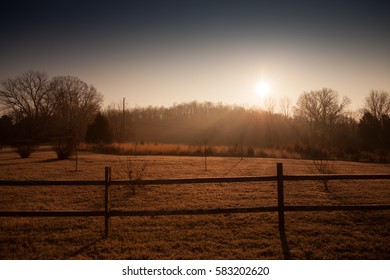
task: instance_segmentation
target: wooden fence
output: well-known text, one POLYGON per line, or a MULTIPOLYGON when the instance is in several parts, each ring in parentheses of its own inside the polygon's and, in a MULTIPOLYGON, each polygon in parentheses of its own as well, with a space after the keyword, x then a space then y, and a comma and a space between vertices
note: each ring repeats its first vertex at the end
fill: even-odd
POLYGON ((123 180, 111 181, 111 167, 105 167, 105 181, 99 181, 28 181, 0 180, 0 186, 62 186, 66 185, 81 186, 105 186, 104 210, 98 211, 93 210, 75 211, 0 211, 0 217, 55 217, 94 216, 101 216, 105 218, 105 237, 110 236, 110 218, 116 216, 158 216, 181 215, 205 215, 239 213, 278 212, 279 231, 284 233, 285 229, 285 224, 284 213, 292 211, 347 211, 390 210, 390 204, 372 205, 348 205, 326 206, 284 206, 284 189, 283 185, 284 181, 329 180, 390 180, 390 174, 380 175, 283 175, 283 163, 277 163, 277 176, 247 177, 215 178, 179 179, 137 180, 123 180), (111 210, 110 187, 116 185, 164 185, 220 183, 264 182, 267 181, 277 181, 277 193, 278 201, 277 206, 240 208, 194 209, 170 210, 142 211, 125 211, 111 210))

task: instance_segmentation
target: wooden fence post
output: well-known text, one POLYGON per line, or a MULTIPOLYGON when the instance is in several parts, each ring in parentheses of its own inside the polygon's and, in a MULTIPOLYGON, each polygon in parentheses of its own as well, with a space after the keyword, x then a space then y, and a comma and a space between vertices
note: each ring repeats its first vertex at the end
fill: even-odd
POLYGON ((107 238, 109 237, 110 229, 110 193, 111 173, 111 167, 105 167, 105 237, 107 238))
POLYGON ((278 215, 279 231, 284 232, 285 230, 284 208, 284 199, 283 180, 283 164, 281 163, 277 163, 277 180, 278 200, 278 215))

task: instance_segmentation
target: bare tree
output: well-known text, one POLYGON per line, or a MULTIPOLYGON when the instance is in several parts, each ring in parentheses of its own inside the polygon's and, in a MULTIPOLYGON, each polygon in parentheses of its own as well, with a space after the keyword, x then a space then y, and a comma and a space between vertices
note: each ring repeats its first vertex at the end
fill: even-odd
POLYGON ((347 106, 351 103, 348 97, 343 97, 341 101, 338 94, 334 89, 324 88, 322 90, 305 92, 300 96, 294 109, 295 116, 307 123, 312 132, 322 137, 330 133, 333 126, 344 114, 347 106))
POLYGON ((53 95, 57 101, 55 111, 55 117, 56 121, 59 125, 59 130, 61 133, 74 134, 80 139, 84 138, 88 124, 91 123, 97 112, 99 112, 103 98, 102 94, 97 91, 93 86, 89 86, 78 78, 73 76, 59 76, 53 78, 51 82, 51 87, 53 95))
MULTIPOLYGON (((321 160, 315 159, 313 159, 313 166, 314 168, 313 173, 318 173, 322 175, 327 175, 336 174, 336 170, 334 165, 334 161, 329 159, 325 160, 319 159, 321 160)), ((323 182, 324 187, 326 191, 329 191, 328 184, 328 179, 324 177, 321 181, 323 182)))
POLYGON ((273 114, 275 111, 276 104, 275 99, 271 96, 269 96, 264 99, 264 110, 269 114, 273 114))
POLYGON ((43 72, 34 71, 30 71, 15 78, 9 78, 1 83, 0 94, 0 102, 3 106, 3 107, 12 112, 17 121, 24 118, 35 119, 48 117, 52 115, 55 107, 56 101, 50 93, 50 82, 47 74, 43 72))
POLYGON ((124 166, 125 168, 125 172, 129 180, 131 181, 128 185, 132 191, 132 195, 136 195, 136 191, 139 187, 141 185, 137 183, 142 180, 143 176, 148 164, 148 162, 144 162, 143 164, 139 165, 135 164, 130 158, 127 158, 126 165, 124 166))
POLYGON ((379 120, 383 115, 389 115, 390 113, 390 95, 385 91, 372 90, 369 95, 369 96, 365 98, 365 104, 363 109, 364 113, 371 113, 375 118, 379 120))
POLYGON ((37 71, 30 71, 15 78, 10 78, 0 83, 0 103, 4 109, 11 113, 16 124, 17 130, 21 133, 17 138, 46 139, 46 140, 55 134, 63 134, 60 136, 69 136, 72 134, 82 139, 85 134, 87 126, 100 109, 103 98, 101 94, 92 86, 88 86, 87 84, 76 77, 66 76, 56 77, 50 80, 46 73, 37 71))
POLYGON ((342 125, 342 121, 346 113, 346 109, 350 102, 350 101, 347 97, 340 98, 337 92, 333 89, 323 88, 322 90, 306 92, 303 93, 299 98, 294 109, 296 120, 301 121, 303 126, 300 127, 306 128, 304 139, 307 147, 309 147, 309 156, 316 159, 326 159, 334 157, 334 155, 336 148, 339 144, 340 138, 340 128, 342 125))
POLYGON ((287 119, 289 119, 291 116, 292 110, 292 106, 291 99, 285 96, 281 98, 279 102, 279 109, 281 114, 287 119))
POLYGON ((37 140, 41 140, 47 137, 50 125, 50 119, 54 112, 57 100, 51 93, 51 85, 47 74, 43 72, 34 71, 30 71, 14 78, 9 78, 1 83, 0 88, 0 104, 10 113, 14 120, 15 124, 15 133, 13 141, 37 140))

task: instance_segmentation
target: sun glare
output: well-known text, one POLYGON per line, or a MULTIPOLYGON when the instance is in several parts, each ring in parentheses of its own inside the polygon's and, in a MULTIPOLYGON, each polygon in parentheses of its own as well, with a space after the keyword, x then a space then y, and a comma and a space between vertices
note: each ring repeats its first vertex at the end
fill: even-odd
POLYGON ((262 98, 266 97, 269 94, 270 90, 270 85, 266 82, 264 81, 260 81, 256 86, 255 91, 258 96, 262 98))

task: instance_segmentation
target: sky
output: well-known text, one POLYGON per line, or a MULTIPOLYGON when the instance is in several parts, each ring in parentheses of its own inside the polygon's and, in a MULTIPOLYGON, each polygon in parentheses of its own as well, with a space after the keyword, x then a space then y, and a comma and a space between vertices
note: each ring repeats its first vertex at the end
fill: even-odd
POLYGON ((247 106, 262 106, 266 98, 273 98, 276 104, 281 97, 288 97, 293 104, 303 92, 328 87, 351 99, 351 109, 360 108, 371 89, 390 91, 390 5, 384 1, 261 1, 210 1, 139 0, 135 1, 5 1, 1 4, 2 14, 0 18, 0 80, 19 75, 30 70, 46 71, 51 77, 59 75, 73 75, 96 87, 104 96, 104 105, 121 104, 124 97, 128 107, 141 106, 170 106, 175 103, 189 102, 195 100, 217 102, 247 106))

